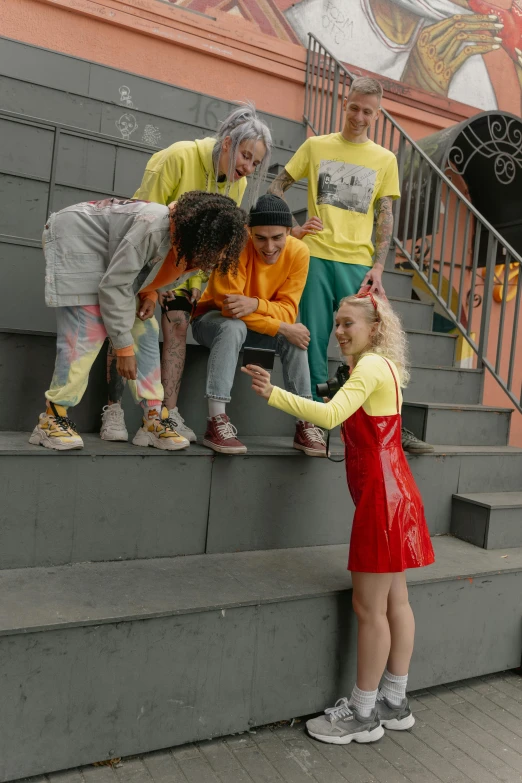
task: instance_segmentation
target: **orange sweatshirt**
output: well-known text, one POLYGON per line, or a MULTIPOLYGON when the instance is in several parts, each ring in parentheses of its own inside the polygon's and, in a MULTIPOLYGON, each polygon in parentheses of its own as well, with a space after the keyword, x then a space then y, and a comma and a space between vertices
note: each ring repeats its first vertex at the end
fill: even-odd
MULTIPOLYGON (((177 255, 173 247, 167 255, 156 276, 150 284, 141 290, 138 295, 142 303, 146 298, 156 303, 158 299, 157 289, 164 287, 172 283, 185 272, 186 264, 177 265, 177 255)), ((117 356, 134 356, 134 346, 130 345, 115 351, 117 356)), ((193 270, 194 274, 198 270, 193 270)))
POLYGON ((223 308, 226 295, 237 294, 258 298, 259 304, 255 312, 242 318, 248 328, 259 333, 275 336, 278 332, 281 322, 293 324, 297 318, 299 302, 306 282, 310 256, 308 248, 302 241, 289 236, 284 248, 275 264, 270 265, 257 255, 250 238, 240 257, 239 267, 237 275, 228 274, 223 276, 215 271, 211 274, 207 287, 202 296, 195 313, 195 318, 210 310, 219 309, 223 316, 231 317, 229 311, 223 308))

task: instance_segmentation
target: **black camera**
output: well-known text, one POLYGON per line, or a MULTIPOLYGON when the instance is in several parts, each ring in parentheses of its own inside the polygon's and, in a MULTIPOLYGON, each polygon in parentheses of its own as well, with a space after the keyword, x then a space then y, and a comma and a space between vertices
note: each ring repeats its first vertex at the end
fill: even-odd
POLYGON ((349 367, 343 363, 338 366, 334 376, 330 378, 324 383, 320 383, 316 385, 316 392, 318 397, 333 397, 346 382, 348 380, 350 372, 349 367))

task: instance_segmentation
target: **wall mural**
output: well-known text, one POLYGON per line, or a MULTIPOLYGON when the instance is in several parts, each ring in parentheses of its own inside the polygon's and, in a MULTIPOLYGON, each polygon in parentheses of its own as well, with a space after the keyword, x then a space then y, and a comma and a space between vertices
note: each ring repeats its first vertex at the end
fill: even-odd
POLYGON ((481 110, 506 109, 520 113, 520 100, 513 101, 513 87, 522 97, 522 0, 496 0, 495 4, 482 0, 299 0, 293 3, 289 0, 176 0, 176 4, 210 14, 214 11, 232 14, 257 25, 262 32, 293 42, 298 40, 307 45, 307 33, 312 31, 338 59, 350 65, 380 74, 405 85, 467 104, 481 110), (505 57, 501 62, 495 56, 500 50, 505 57))

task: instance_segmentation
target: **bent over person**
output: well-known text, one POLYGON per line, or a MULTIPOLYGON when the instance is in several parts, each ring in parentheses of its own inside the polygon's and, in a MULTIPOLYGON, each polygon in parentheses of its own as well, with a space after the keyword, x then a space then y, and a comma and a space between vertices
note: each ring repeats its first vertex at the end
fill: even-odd
MULTIPOLYGON (((190 191, 218 192, 230 196, 240 207, 247 184, 247 176, 252 178, 251 188, 255 197, 259 184, 265 177, 269 163, 272 145, 270 130, 257 115, 254 105, 249 103, 236 107, 221 123, 215 137, 177 142, 154 154, 148 162, 140 185, 133 198, 169 205, 184 193, 190 191)), ((187 332, 190 318, 201 295, 201 286, 209 277, 198 269, 189 279, 161 296, 163 347, 161 362, 161 378, 165 393, 165 404, 178 432, 193 443, 196 439, 195 433, 185 422, 178 408, 178 398, 185 361, 187 332)), ((128 436, 121 400, 123 395, 124 379, 116 372, 116 358, 110 348, 107 359, 107 372, 109 388, 109 398, 102 415, 101 439, 114 441, 128 441, 128 436)), ((158 298, 155 292, 150 298, 158 298)))
POLYGON ((190 442, 178 434, 162 403, 164 394, 160 378, 159 327, 154 315, 154 292, 190 277, 196 268, 210 273, 217 266, 224 272, 237 268, 238 258, 246 240, 246 215, 229 197, 190 191, 169 207, 141 201, 110 198, 97 202, 83 202, 51 215, 42 234, 46 262, 45 295, 47 306, 56 308, 57 326, 57 351, 55 369, 49 390, 45 393, 46 408, 30 438, 30 443, 58 450, 83 448, 83 442, 67 412, 80 402, 86 390, 90 369, 108 335, 116 354, 118 374, 129 380, 133 397, 143 408, 143 424, 133 440, 133 444, 167 450, 186 448, 190 442))
MULTIPOLYGON (((226 405, 230 400, 239 352, 243 346, 276 350, 280 354, 283 369, 285 388, 302 397, 312 400, 307 353, 310 338, 308 328, 296 321, 299 302, 305 284, 309 262, 309 251, 301 241, 289 236, 292 218, 288 205, 277 196, 267 195, 260 198, 249 214, 249 240, 240 258, 238 274, 214 272, 198 306, 192 328, 195 339, 210 350, 207 373, 206 394, 209 406, 209 415, 203 444, 215 451, 227 454, 241 454, 247 451, 246 447, 237 437, 237 431, 226 414, 226 405)), ((301 419, 297 419, 293 447, 310 456, 326 457, 326 450, 322 430, 301 419)))

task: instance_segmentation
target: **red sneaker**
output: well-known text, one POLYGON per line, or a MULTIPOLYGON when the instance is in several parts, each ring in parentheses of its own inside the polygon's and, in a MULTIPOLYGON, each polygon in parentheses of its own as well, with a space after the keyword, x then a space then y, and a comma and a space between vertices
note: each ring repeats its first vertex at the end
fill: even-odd
POLYGON ((221 414, 207 419, 207 428, 202 444, 208 447, 219 453, 230 454, 243 454, 247 452, 247 447, 236 438, 237 430, 230 421, 229 417, 225 414, 221 414))
POLYGON ((327 457, 326 444, 324 438, 324 434, 322 430, 309 422, 300 421, 296 425, 293 447, 304 452, 307 456, 318 457, 327 457))

